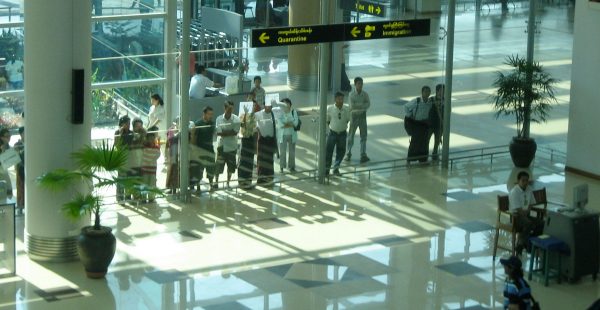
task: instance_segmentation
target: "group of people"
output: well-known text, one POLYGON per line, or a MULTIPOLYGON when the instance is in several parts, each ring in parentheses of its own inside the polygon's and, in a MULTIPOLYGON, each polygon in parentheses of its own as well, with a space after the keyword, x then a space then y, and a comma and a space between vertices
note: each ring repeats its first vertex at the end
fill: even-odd
MULTIPOLYGON (((265 91, 261 85, 262 79, 258 76, 253 79, 254 86, 248 98, 252 103, 252 107, 244 106, 243 111, 239 116, 234 114, 234 103, 230 101, 224 101, 223 113, 215 118, 215 110, 208 106, 203 109, 202 117, 195 122, 190 132, 190 187, 200 192, 200 183, 205 172, 210 185, 211 191, 219 187, 219 176, 226 171, 226 186, 229 187, 233 174, 238 170, 238 181, 241 188, 252 188, 252 182, 254 167, 254 155, 257 159, 257 184, 267 186, 272 185, 274 174, 274 157, 276 153, 280 160, 280 170, 283 174, 285 168, 292 173, 296 172, 295 159, 295 149, 300 120, 297 112, 292 107, 292 100, 287 98, 281 99, 282 111, 276 115, 273 111, 273 102, 265 102, 265 91), (215 137, 217 142, 216 153, 213 143, 215 137), (238 162, 238 148, 240 149, 238 162)), ((183 125, 174 123, 168 132, 167 146, 169 158, 169 167, 166 186, 174 193, 178 186, 177 155, 177 147, 179 143, 178 126, 183 125)))
MULTIPOLYGON (((144 127, 143 119, 137 118, 131 120, 129 116, 123 116, 119 119, 118 128, 115 133, 114 139, 116 147, 120 148, 124 148, 128 150, 128 160, 125 169, 119 172, 119 177, 140 177, 143 183, 151 187, 156 187, 157 162, 161 154, 160 145, 159 128, 163 126, 164 118, 164 103, 162 99, 157 93, 151 96, 152 105, 150 112, 148 126, 144 127)), ((117 201, 121 201, 130 199, 153 202, 155 197, 151 191, 145 194, 127 192, 123 187, 117 186, 117 201)))
POLYGON ((340 175, 339 168, 344 157, 346 161, 350 161, 352 157, 352 149, 354 142, 354 137, 358 128, 360 131, 360 163, 365 163, 371 160, 366 153, 367 132, 367 112, 370 107, 370 98, 367 92, 363 90, 363 86, 364 80, 360 77, 354 78, 354 87, 349 95, 349 104, 344 104, 344 93, 338 92, 334 96, 335 103, 327 108, 327 121, 328 129, 326 145, 326 175, 329 175, 332 167, 333 153, 335 149, 336 155, 333 165, 333 175, 340 175))
POLYGON ((410 141, 407 158, 408 163, 414 161, 427 162, 429 158, 429 150, 431 137, 434 136, 434 143, 431 157, 433 161, 439 160, 439 147, 442 143, 443 125, 444 97, 444 84, 438 84, 435 88, 435 95, 431 98, 431 88, 428 86, 423 86, 421 90, 421 95, 405 105, 405 114, 404 125, 408 135, 410 136, 410 141))

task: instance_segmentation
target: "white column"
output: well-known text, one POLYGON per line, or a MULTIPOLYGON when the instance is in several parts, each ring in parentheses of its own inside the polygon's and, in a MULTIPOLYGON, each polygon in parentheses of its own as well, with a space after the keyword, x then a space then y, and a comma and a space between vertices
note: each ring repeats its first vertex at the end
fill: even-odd
POLYGON ((73 192, 51 192, 37 186, 35 179, 44 173, 56 168, 70 168, 74 165, 69 154, 90 142, 92 116, 91 109, 91 2, 78 0, 62 0, 60 1, 24 1, 25 21, 25 93, 26 141, 25 145, 26 189, 26 213, 25 222, 27 251, 32 259, 47 261, 65 261, 77 258, 75 239, 81 227, 89 223, 89 219, 76 222, 68 220, 61 211, 61 206, 72 197, 73 192), (84 125, 71 124, 72 69, 85 69, 84 98, 85 106, 84 125))
POLYGON ((600 89, 597 84, 597 76, 600 69, 600 62, 597 54, 600 49, 600 40, 591 38, 597 38, 596 30, 600 28, 600 4, 586 1, 577 1, 575 9, 575 21, 573 39, 573 53, 571 70, 572 74, 570 96, 566 170, 591 177, 600 178, 600 161, 597 160, 600 153, 600 139, 596 138, 599 126, 597 118, 600 113, 600 106, 597 101, 600 96, 600 89))

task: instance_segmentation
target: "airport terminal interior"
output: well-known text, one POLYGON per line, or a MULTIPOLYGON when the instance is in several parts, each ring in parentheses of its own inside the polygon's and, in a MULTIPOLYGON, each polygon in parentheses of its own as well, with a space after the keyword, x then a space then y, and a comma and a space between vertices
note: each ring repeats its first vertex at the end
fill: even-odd
MULTIPOLYGON (((596 75, 600 68, 598 34, 600 27, 600 3, 586 0, 538 0, 526 1, 456 0, 454 42, 448 51, 448 0, 369 0, 385 10, 385 16, 331 6, 332 13, 341 24, 393 20, 431 19, 430 36, 340 42, 333 44, 331 86, 326 93, 327 105, 334 104, 334 92, 342 91, 348 104, 348 93, 339 69, 342 62, 350 82, 361 76, 372 103, 367 112, 369 162, 360 163, 360 133, 356 134, 352 160, 342 162, 339 173, 319 181, 319 103, 318 75, 319 45, 251 47, 252 28, 303 26, 302 21, 319 25, 319 17, 294 14, 294 10, 321 9, 320 0, 271 1, 272 9, 266 1, 96 0, 83 6, 74 1, 54 1, 69 8, 89 10, 89 42, 90 81, 88 142, 112 141, 122 114, 148 122, 151 95, 158 92, 164 99, 170 124, 181 113, 189 113, 189 120, 196 121, 207 101, 214 102, 215 118, 222 114, 226 96, 217 91, 205 99, 183 100, 178 88, 190 82, 180 76, 181 41, 183 17, 191 13, 191 61, 207 66, 211 79, 225 83, 227 74, 249 80, 260 75, 266 94, 291 99, 302 120, 296 150, 296 173, 281 169, 276 157, 273 185, 240 188, 235 173, 229 187, 221 175, 219 188, 211 191, 205 177, 187 196, 167 189, 168 152, 163 144, 157 166, 157 186, 167 194, 151 202, 132 199, 117 202, 113 188, 106 189, 101 218, 116 237, 116 253, 104 279, 88 279, 80 261, 51 262, 28 255, 28 240, 44 240, 31 225, 48 221, 49 225, 64 225, 59 215, 41 216, 41 207, 27 205, 40 197, 26 196, 24 209, 18 209, 14 218, 0 212, 0 309, 127 309, 502 309, 506 275, 499 259, 511 253, 500 248, 494 258, 494 239, 498 213, 498 195, 507 195, 516 184, 519 171, 530 172, 533 189, 546 189, 549 213, 573 204, 573 188, 584 183, 590 187, 586 213, 600 212, 600 186, 597 156, 578 156, 584 147, 572 148, 574 142, 598 150, 593 132, 594 122, 573 128, 574 116, 580 124, 586 108, 581 103, 574 112, 575 93, 599 93, 589 83, 574 87, 576 52, 588 57, 577 68, 596 75), (498 72, 507 72, 506 56, 527 54, 528 24, 531 2, 535 3, 534 59, 555 79, 555 102, 545 122, 531 123, 531 135, 537 143, 537 153, 529 168, 516 168, 511 158, 508 145, 516 132, 514 115, 495 115, 492 103, 498 72), (405 105, 420 95, 421 87, 446 83, 448 56, 453 55, 451 108, 448 160, 406 164, 410 138, 404 128, 405 105), (213 9, 242 13, 241 38, 222 32, 202 29, 213 9), (9 245, 15 240, 14 266, 9 245), (185 101, 190 107, 182 110, 179 100, 185 101)), ((29 72, 56 78, 41 65, 32 70, 28 65, 28 12, 40 13, 33 0, 0 0, 0 66, 6 66, 12 57, 25 63, 24 86, 7 75, 0 82, 0 124, 11 131, 11 147, 19 140, 18 127, 45 129, 26 116, 37 115, 28 99, 29 72)), ((528 281, 533 295, 543 309, 586 309, 600 297, 600 284, 595 280, 599 262, 596 252, 596 272, 545 284, 539 275, 528 281)), ((33 155, 25 154, 25 184, 33 187, 38 174, 33 155)), ((234 101, 234 115, 249 90, 244 87, 234 101)), ((6 169, 17 192, 16 167, 6 169)), ((528 276, 530 252, 520 256, 528 276)), ((578 235, 581 240, 598 244, 598 237, 578 235)), ((500 233, 500 244, 510 244, 510 234, 500 233)), ((50 17, 49 25, 57 24, 61 14, 50 17)), ((62 12, 68 21, 80 13, 62 12)), ((77 56, 75 44, 63 48, 77 56)), ((50 47, 48 63, 59 48, 50 47)))

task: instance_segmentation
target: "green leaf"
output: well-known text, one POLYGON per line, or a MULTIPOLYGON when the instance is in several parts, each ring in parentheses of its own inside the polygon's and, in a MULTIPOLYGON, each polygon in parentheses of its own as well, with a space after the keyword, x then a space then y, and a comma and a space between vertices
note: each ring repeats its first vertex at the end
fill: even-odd
POLYGON ((37 182, 41 187, 46 188, 50 190, 57 191, 63 190, 69 187, 75 182, 87 181, 90 182, 91 180, 91 174, 83 172, 79 170, 56 169, 37 178, 37 182))
POLYGON ((126 167, 128 156, 128 152, 126 148, 115 146, 117 145, 109 145, 107 141, 103 141, 99 146, 90 146, 88 145, 84 147, 79 151, 72 154, 72 156, 76 161, 81 170, 89 170, 94 172, 101 171, 115 172, 116 171, 122 170, 126 167))
POLYGON ((86 195, 78 194, 71 200, 63 205, 62 210, 68 218, 73 220, 77 220, 81 218, 86 215, 92 214, 99 206, 101 199, 102 198, 89 194, 86 195))

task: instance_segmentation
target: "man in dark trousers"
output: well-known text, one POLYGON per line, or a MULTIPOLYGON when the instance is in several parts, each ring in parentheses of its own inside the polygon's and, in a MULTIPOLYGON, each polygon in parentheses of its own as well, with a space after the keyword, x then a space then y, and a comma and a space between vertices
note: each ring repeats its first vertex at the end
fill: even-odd
POLYGON ((214 189, 216 185, 214 181, 215 155, 213 142, 215 135, 215 122, 213 121, 214 113, 213 109, 209 106, 208 106, 203 109, 203 114, 201 118, 195 122, 195 127, 192 131, 192 148, 194 156, 193 160, 197 162, 198 167, 197 172, 198 191, 200 191, 200 182, 205 169, 206 171, 206 176, 209 181, 211 189, 214 189))
POLYGON ((277 150, 275 118, 272 109, 272 102, 265 102, 265 108, 255 114, 256 124, 258 132, 258 142, 257 173, 258 177, 257 184, 262 185, 272 185, 274 172, 273 163, 274 165, 274 155, 277 150))
POLYGON ((351 111, 349 107, 343 103, 344 98, 344 94, 338 91, 335 95, 335 104, 327 107, 327 122, 329 130, 326 143, 326 175, 329 175, 329 169, 331 168, 334 149, 336 150, 336 155, 333 174, 340 176, 339 167, 346 151, 347 135, 348 124, 351 119, 351 111))
POLYGON ((444 84, 437 84, 435 89, 436 91, 435 97, 433 98, 433 102, 430 114, 430 135, 433 135, 434 139, 434 143, 432 153, 432 160, 435 161, 439 160, 439 147, 442 143, 443 125, 444 98, 444 84))
POLYGON ((416 98, 406 105, 405 108, 406 117, 413 120, 414 128, 410 140, 407 159, 408 163, 414 160, 418 160, 420 162, 427 162, 429 153, 430 129, 429 119, 430 115, 430 111, 433 105, 431 98, 430 99, 431 90, 429 86, 423 86, 421 90, 421 96, 416 98))

